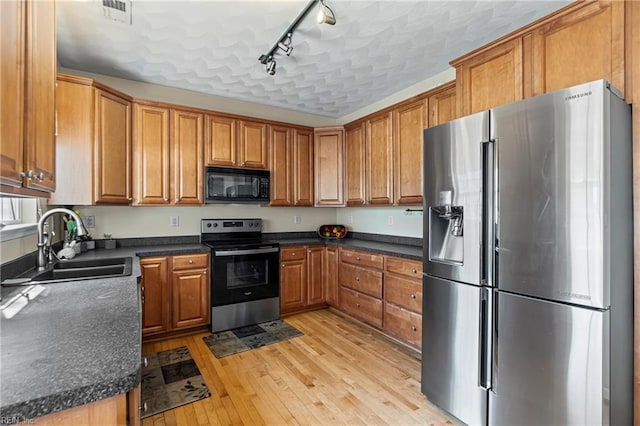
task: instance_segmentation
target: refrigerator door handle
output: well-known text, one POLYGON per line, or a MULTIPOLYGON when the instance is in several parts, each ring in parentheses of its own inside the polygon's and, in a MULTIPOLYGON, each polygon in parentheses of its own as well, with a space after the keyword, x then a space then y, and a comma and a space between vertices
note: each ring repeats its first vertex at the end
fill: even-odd
POLYGON ((490 366, 491 364, 490 381, 491 385, 489 390, 495 394, 497 393, 498 365, 498 345, 499 341, 498 326, 498 317, 499 313, 498 306, 498 292, 494 291, 491 298, 492 314, 490 321, 489 320, 490 332, 489 337, 491 341, 491 357, 490 366))
POLYGON ((494 221, 495 213, 494 207, 495 197, 495 181, 494 158, 495 148, 494 141, 482 142, 482 159, 484 167, 482 169, 482 209, 483 223, 482 227, 481 268, 481 284, 487 286, 494 287, 494 267, 495 233, 494 221))
POLYGON ((492 320, 491 322, 493 307, 492 292, 487 288, 481 288, 480 295, 480 336, 479 373, 479 386, 486 390, 490 390, 492 386, 492 320))

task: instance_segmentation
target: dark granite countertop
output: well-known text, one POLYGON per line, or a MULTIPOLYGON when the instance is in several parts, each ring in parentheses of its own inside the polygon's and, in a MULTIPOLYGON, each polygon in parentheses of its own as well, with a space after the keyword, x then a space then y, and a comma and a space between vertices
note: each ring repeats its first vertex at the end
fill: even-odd
POLYGON ((368 239, 351 238, 349 237, 337 240, 333 239, 324 239, 319 237, 305 236, 292 238, 282 237, 269 237, 270 241, 278 242, 282 246, 323 245, 331 245, 341 247, 350 248, 382 254, 395 256, 409 259, 421 261, 423 251, 421 246, 381 240, 377 241, 368 239))
POLYGON ((208 252, 208 248, 199 244, 166 245, 127 247, 110 250, 101 249, 79 254, 78 259, 109 257, 133 257, 132 276, 53 283, 29 286, 1 287, 2 305, 8 305, 11 300, 28 300, 25 306, 12 316, 9 307, 2 310, 0 344, 0 373, 2 382, 0 391, 0 410, 3 418, 29 419, 127 392, 136 387, 140 380, 141 329, 138 300, 137 279, 140 274, 139 256, 164 255, 199 252, 208 252), (30 290, 30 296, 21 295, 30 290))

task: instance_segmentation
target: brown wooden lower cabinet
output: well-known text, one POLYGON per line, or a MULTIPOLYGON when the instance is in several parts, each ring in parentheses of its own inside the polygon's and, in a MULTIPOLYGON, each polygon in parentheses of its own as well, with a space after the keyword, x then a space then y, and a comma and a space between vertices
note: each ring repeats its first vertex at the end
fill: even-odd
POLYGON ((384 330, 391 335, 407 343, 420 349, 422 348, 422 315, 416 313, 399 307, 391 303, 385 302, 384 323, 384 330))
POLYGON ((141 286, 143 301, 142 330, 143 336, 156 336, 167 332, 187 329, 206 325, 210 323, 209 253, 195 253, 184 255, 149 257, 144 257, 140 259, 142 275, 141 286))
POLYGON ((280 314, 288 314, 325 306, 325 295, 323 279, 324 273, 324 246, 291 246, 281 248, 280 255, 281 260, 280 281, 280 314))
POLYGON ((338 248, 336 247, 326 246, 324 252, 324 257, 325 255, 323 281, 325 298, 328 305, 336 307, 338 306, 338 248))
POLYGON ((127 402, 128 394, 120 394, 118 395, 53 413, 33 419, 34 423, 40 426, 84 425, 98 424, 106 426, 137 425, 136 421, 139 417, 138 407, 128 406, 127 402))
POLYGON ((362 321, 382 329, 383 319, 383 306, 381 300, 364 294, 341 285, 339 291, 339 305, 340 309, 362 321))

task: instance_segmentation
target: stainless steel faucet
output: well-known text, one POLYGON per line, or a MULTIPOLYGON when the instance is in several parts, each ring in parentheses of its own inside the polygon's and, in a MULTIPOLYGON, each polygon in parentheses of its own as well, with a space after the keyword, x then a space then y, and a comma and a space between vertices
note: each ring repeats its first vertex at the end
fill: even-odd
POLYGON ((87 235, 87 232, 81 219, 74 211, 64 208, 55 208, 45 212, 40 218, 37 224, 38 239, 37 248, 38 246, 37 269, 41 270, 45 269, 47 262, 47 256, 45 253, 45 240, 44 225, 48 218, 57 213, 68 214, 77 222, 77 236, 87 235))

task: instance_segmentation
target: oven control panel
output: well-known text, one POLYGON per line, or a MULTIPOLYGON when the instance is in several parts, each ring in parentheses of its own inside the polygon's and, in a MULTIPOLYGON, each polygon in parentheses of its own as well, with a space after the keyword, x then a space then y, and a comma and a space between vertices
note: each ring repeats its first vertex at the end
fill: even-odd
POLYGON ((201 233, 206 234, 232 233, 245 232, 251 232, 253 233, 262 231, 262 219, 201 219, 201 233))

